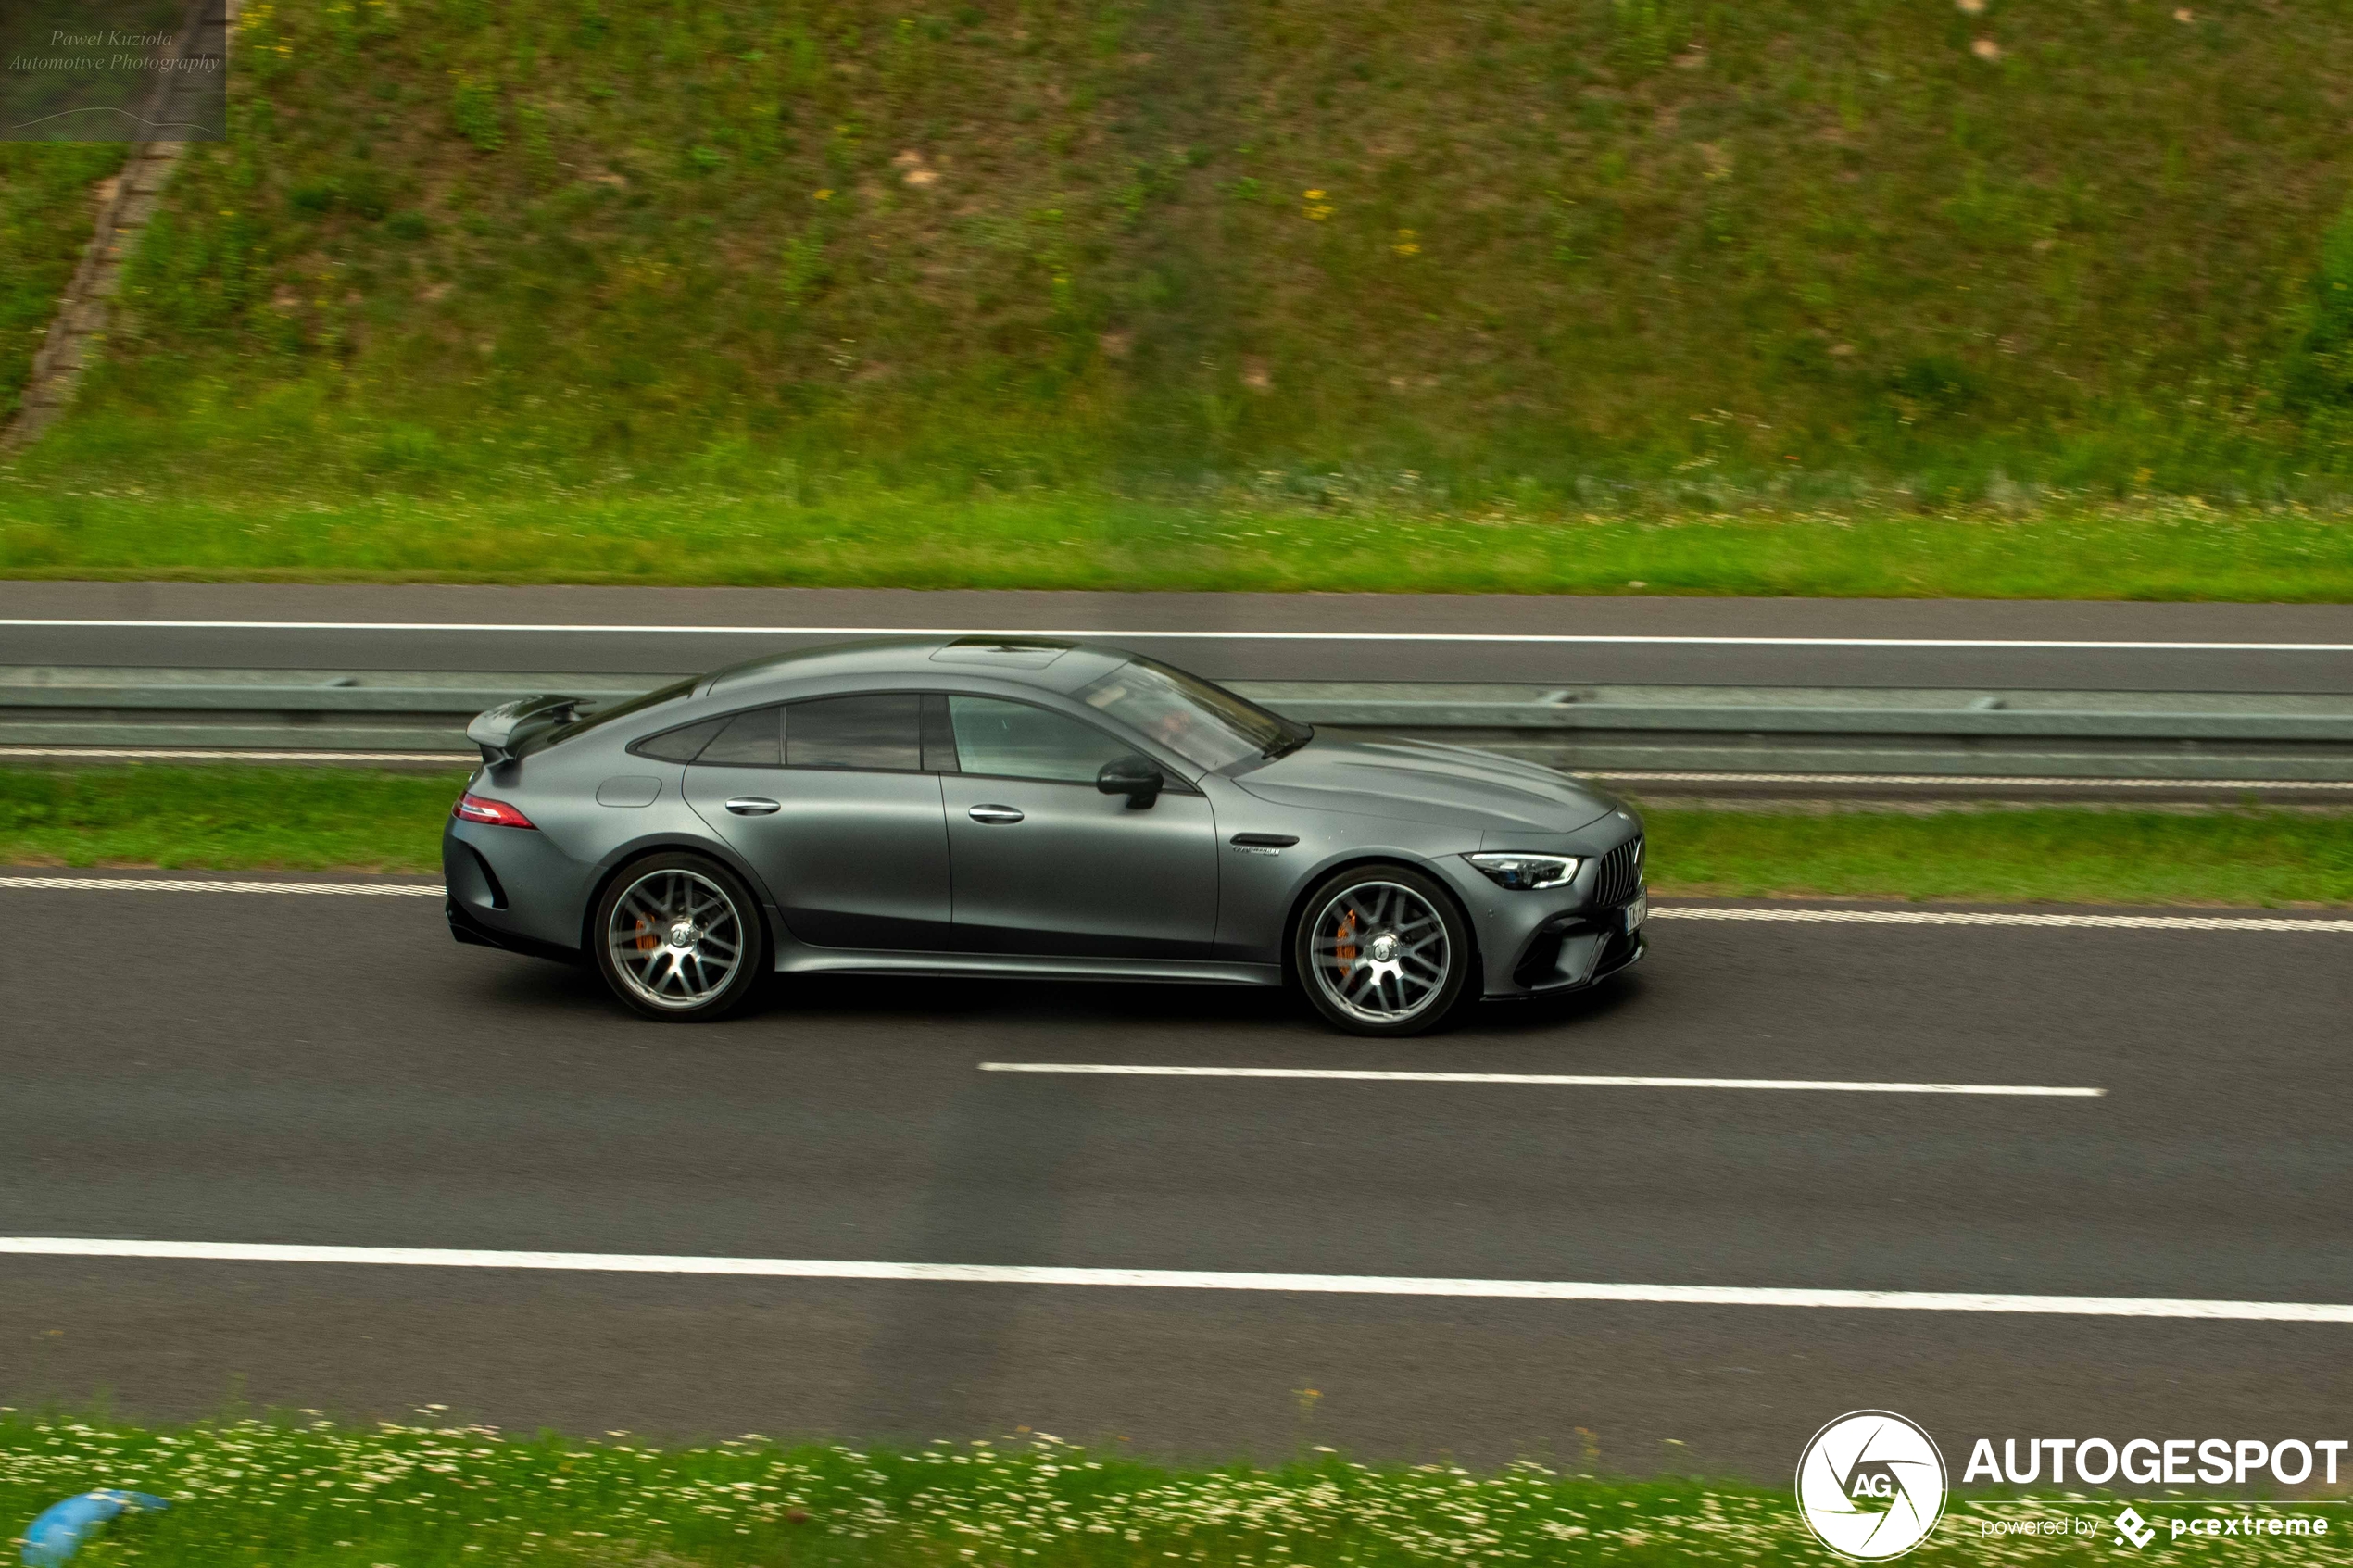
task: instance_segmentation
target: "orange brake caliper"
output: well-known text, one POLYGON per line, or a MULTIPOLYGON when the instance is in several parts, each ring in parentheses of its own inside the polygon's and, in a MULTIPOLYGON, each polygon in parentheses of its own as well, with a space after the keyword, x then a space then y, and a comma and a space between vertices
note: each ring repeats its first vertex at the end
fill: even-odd
POLYGON ((1351 910, 1344 916, 1338 932, 1334 958, 1343 978, 1352 969, 1358 951, 1354 942, 1357 920, 1356 911, 1351 910))

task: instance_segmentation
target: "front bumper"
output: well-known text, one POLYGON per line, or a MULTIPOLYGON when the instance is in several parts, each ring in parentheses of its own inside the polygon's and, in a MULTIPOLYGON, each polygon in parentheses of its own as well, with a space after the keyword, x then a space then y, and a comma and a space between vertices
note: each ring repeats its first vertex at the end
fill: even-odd
POLYGON ((1626 929, 1626 905, 1617 908, 1581 911, 1556 919, 1539 930, 1517 957, 1511 974, 1512 989, 1499 993, 1504 996, 1541 996, 1581 989, 1600 982, 1639 961, 1648 949, 1642 928, 1626 929))
POLYGON ((1638 876, 1604 886, 1598 870, 1602 859, 1639 835, 1638 826, 1613 847, 1541 845, 1541 852, 1577 852, 1592 861, 1570 884, 1551 890, 1501 891, 1458 856, 1436 861, 1460 892, 1478 943, 1484 996, 1491 998, 1523 997, 1578 989, 1598 982, 1639 960, 1646 947, 1641 929, 1626 929, 1627 911, 1646 900, 1646 883, 1638 876))

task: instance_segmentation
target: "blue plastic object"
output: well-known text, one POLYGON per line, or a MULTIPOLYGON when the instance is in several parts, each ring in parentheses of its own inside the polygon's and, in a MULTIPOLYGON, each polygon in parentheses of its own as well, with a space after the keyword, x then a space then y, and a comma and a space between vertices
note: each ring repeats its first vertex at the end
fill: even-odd
POLYGON ((31 1568, 57 1568, 68 1562, 96 1526, 125 1512, 157 1512, 170 1506, 166 1499, 134 1491, 108 1489, 93 1491, 64 1499, 40 1513, 25 1532, 21 1559, 31 1568))

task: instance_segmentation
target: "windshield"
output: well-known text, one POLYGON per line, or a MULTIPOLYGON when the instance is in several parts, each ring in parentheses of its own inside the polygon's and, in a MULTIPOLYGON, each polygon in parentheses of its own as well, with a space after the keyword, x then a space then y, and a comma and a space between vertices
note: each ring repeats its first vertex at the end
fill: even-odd
POLYGON ((1286 720, 1210 683, 1151 660, 1137 658, 1078 693, 1081 700, 1146 735, 1204 770, 1215 770, 1247 759, 1280 755, 1303 744, 1313 733, 1308 726, 1286 720))
POLYGON ((632 696, 526 739, 516 750, 516 756, 527 755, 566 741, 608 722, 687 696, 704 677, 698 675, 675 684, 632 696))

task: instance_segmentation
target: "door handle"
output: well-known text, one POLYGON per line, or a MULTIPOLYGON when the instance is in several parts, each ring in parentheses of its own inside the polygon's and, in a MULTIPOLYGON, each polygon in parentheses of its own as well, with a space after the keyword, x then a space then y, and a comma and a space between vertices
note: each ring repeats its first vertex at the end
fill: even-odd
POLYGON ((762 816, 777 812, 781 809, 779 801, 764 797, 738 797, 725 801, 725 808, 729 812, 741 816, 762 816))
POLYGON ((1025 814, 1017 809, 1004 805, 984 804, 972 807, 967 813, 970 818, 978 822, 992 824, 1007 824, 1017 823, 1025 820, 1025 814))

